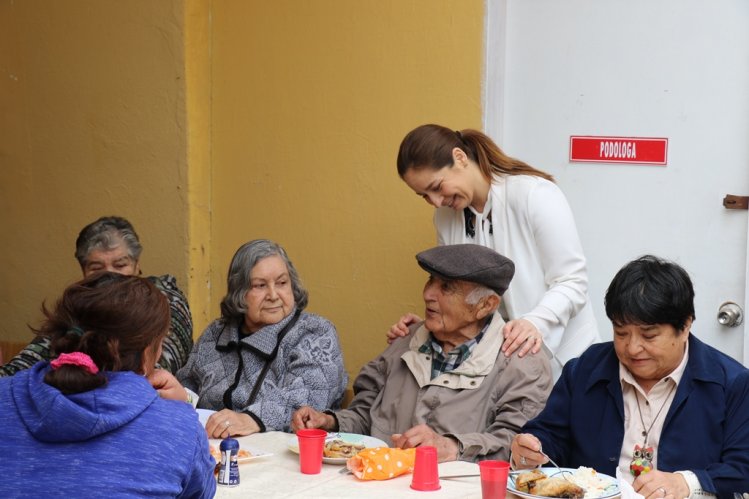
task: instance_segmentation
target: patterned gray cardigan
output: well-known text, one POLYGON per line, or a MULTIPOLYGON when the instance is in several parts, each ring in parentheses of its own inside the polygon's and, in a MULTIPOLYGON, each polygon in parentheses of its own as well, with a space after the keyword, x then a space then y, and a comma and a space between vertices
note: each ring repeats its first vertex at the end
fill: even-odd
POLYGON ((209 325, 196 343, 185 366, 176 375, 182 384, 199 395, 198 407, 213 410, 230 409, 248 414, 256 420, 263 431, 278 430, 289 431, 291 415, 299 406, 308 405, 320 410, 339 407, 348 381, 335 327, 331 322, 317 315, 303 312, 281 341, 276 358, 271 364, 253 403, 248 404, 251 393, 266 360, 275 348, 278 334, 294 316, 296 309, 279 323, 266 326, 251 335, 240 335, 237 323, 226 323, 220 318, 209 325), (231 390, 241 363, 241 372, 238 384, 231 390), (224 403, 230 400, 230 406, 224 403))

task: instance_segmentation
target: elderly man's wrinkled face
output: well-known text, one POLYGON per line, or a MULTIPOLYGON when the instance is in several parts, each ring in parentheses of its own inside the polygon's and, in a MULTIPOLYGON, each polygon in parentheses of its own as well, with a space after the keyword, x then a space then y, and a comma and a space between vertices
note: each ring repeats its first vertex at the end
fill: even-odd
POLYGON ((691 324, 691 319, 686 325, 683 331, 679 332, 669 324, 620 324, 614 323, 614 346, 618 359, 632 374, 635 380, 647 391, 660 380, 676 369, 680 364, 684 354, 691 324))
POLYGON ((245 325, 248 331, 254 332, 267 325, 278 323, 291 312, 295 304, 292 285, 287 266, 280 256, 274 255, 259 260, 252 269, 250 273, 250 288, 245 296, 245 302, 248 310, 245 316, 245 325))
POLYGON ((83 269, 84 277, 98 271, 106 271, 118 273, 125 275, 136 275, 139 271, 139 267, 138 262, 133 259, 128 252, 125 243, 122 243, 110 250, 94 249, 88 253, 83 269))
POLYGON ((439 340, 455 335, 464 336, 471 336, 479 330, 479 320, 477 316, 478 306, 470 305, 465 302, 465 297, 477 286, 470 282, 455 280, 447 280, 435 275, 431 275, 423 290, 423 296, 425 303, 425 324, 427 328, 439 340))

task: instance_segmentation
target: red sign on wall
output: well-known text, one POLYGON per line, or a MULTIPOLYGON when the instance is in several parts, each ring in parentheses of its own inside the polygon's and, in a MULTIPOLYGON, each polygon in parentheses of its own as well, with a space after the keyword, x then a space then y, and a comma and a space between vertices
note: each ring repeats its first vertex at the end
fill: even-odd
POLYGON ((668 138, 617 137, 598 136, 570 136, 570 162, 591 162, 666 165, 668 138))

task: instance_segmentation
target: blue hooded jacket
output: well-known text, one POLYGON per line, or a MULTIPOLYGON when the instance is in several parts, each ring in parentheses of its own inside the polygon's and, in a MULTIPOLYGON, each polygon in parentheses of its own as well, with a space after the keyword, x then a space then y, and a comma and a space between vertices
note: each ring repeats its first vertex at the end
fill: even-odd
POLYGON ((77 394, 65 395, 42 380, 50 368, 48 362, 40 362, 30 369, 18 373, 13 377, 0 379, 0 485, 0 498, 25 497, 150 497, 208 498, 214 495, 216 484, 213 473, 215 462, 209 452, 207 436, 192 407, 182 402, 161 399, 144 377, 132 372, 107 372, 108 383, 103 387, 77 394))

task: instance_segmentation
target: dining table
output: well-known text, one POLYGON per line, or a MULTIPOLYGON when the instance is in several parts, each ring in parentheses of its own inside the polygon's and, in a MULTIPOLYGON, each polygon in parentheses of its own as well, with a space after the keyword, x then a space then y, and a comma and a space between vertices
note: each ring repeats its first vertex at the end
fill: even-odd
MULTIPOLYGON (((440 489, 435 491, 418 491, 411 488, 412 473, 381 481, 363 481, 348 473, 342 473, 346 466, 342 464, 323 464, 320 474, 307 475, 300 472, 299 457, 290 447, 295 438, 294 434, 274 431, 233 438, 237 438, 241 448, 261 457, 253 457, 239 464, 240 483, 234 486, 218 485, 215 498, 250 498, 254 497, 273 498, 349 498, 363 499, 372 498, 453 498, 481 498, 481 485, 478 464, 459 460, 438 464, 439 476, 458 475, 473 475, 465 477, 440 479, 440 489)), ((211 440, 211 445, 218 445, 220 440, 211 440)))

